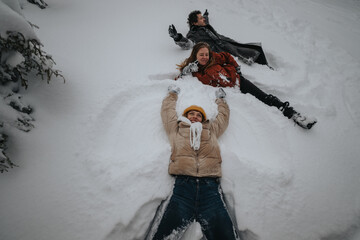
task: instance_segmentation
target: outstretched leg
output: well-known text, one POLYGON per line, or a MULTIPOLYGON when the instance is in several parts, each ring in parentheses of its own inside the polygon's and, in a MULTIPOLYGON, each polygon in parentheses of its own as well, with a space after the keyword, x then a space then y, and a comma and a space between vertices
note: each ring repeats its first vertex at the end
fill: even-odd
POLYGON ((158 240, 162 240, 165 238, 175 239, 179 239, 189 225, 195 218, 194 201, 194 187, 185 180, 177 178, 174 186, 173 193, 166 208, 158 226, 154 233, 149 232, 147 237, 144 239, 158 240))
POLYGON ((189 215, 186 215, 186 211, 184 212, 182 211, 182 207, 180 207, 176 201, 172 201, 170 200, 169 204, 167 207, 158 227, 153 237, 149 239, 156 240, 162 240, 167 237, 171 237, 171 239, 179 239, 184 231, 185 231, 187 227, 191 222, 191 218, 193 218, 189 215))
MULTIPOLYGON (((245 94, 248 93, 254 96, 261 101, 266 104, 270 106, 274 106, 281 110, 284 106, 284 103, 280 101, 277 97, 270 94, 267 94, 260 89, 255 85, 247 79, 245 77, 241 76, 240 85, 240 91, 245 94)), ((287 115, 283 114, 289 118, 291 118, 292 111, 286 111, 286 114, 287 115)))
POLYGON ((200 191, 201 195, 199 202, 199 211, 197 220, 200 224, 203 232, 207 240, 231 240, 240 239, 237 235, 236 230, 231 219, 229 214, 224 200, 223 195, 219 182, 215 181, 206 181, 206 184, 202 184, 200 187, 200 191))
POLYGON ((315 118, 311 117, 306 117, 297 112, 290 106, 289 102, 283 102, 279 100, 276 96, 269 94, 267 94, 260 89, 248 80, 242 76, 239 77, 241 77, 240 82, 240 91, 245 94, 249 93, 264 103, 270 106, 274 106, 278 108, 283 114, 286 118, 293 119, 294 122, 303 128, 308 129, 310 129, 317 121, 315 118))

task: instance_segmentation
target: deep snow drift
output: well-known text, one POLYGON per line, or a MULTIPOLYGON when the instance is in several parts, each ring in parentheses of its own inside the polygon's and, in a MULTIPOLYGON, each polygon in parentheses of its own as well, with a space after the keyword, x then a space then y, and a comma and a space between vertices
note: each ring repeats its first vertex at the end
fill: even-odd
MULTIPOLYGON (((250 95, 245 95, 234 89, 225 89, 231 112, 230 126, 220 140, 223 159, 223 174, 222 185, 236 216, 239 229, 249 229, 262 240, 315 240, 360 239, 360 170, 358 142, 360 138, 360 63, 360 52, 357 45, 360 40, 360 2, 355 0, 336 1, 332 0, 282 1, 278 0, 170 1, 166 0, 144 1, 91 1, 87 0, 65 1, 48 0, 49 8, 42 10, 23 1, 23 15, 41 28, 35 32, 57 64, 68 82, 52 81, 49 85, 35 80, 23 94, 27 102, 35 107, 36 128, 29 133, 12 130, 9 156, 20 167, 1 175, 0 239, 88 239, 142 239, 158 205, 171 191, 173 180, 167 173, 170 149, 160 118, 161 101, 167 93, 167 88, 176 74, 176 65, 186 58, 191 52, 179 49, 167 34, 168 24, 174 24, 179 32, 187 33, 186 17, 190 11, 196 9, 209 11, 210 22, 218 32, 241 42, 261 42, 275 72, 257 64, 250 67, 241 63, 244 75, 264 90, 290 102, 299 112, 316 116, 319 122, 309 131, 303 130, 281 115, 277 109, 266 106, 250 95)), ((210 118, 216 117, 215 88, 203 85, 190 76, 176 82, 181 89, 177 109, 179 114, 190 104, 202 105, 210 118)), ((200 239, 202 235, 199 226, 194 224, 183 239, 200 239)))

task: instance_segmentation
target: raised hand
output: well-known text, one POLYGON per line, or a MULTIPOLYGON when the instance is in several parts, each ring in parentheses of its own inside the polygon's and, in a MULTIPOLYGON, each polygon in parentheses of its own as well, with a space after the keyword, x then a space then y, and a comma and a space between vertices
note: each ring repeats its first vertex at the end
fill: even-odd
POLYGON ((225 98, 226 96, 226 95, 225 91, 221 88, 219 88, 215 93, 216 98, 225 98))
POLYGON ((173 84, 171 84, 170 86, 169 84, 168 91, 170 94, 171 92, 174 93, 179 94, 180 92, 180 88, 173 84))
POLYGON ((242 75, 241 70, 241 66, 240 65, 236 67, 236 72, 241 76, 242 75))
POLYGON ((189 74, 193 72, 197 72, 198 70, 198 62, 197 60, 195 61, 190 63, 185 67, 184 68, 182 71, 182 75, 185 75, 189 74))
POLYGON ((203 15, 204 16, 208 16, 209 14, 207 9, 206 9, 203 15))
POLYGON ((178 34, 176 29, 174 25, 172 23, 169 27, 168 31, 170 36, 170 37, 175 38, 177 38, 178 34))

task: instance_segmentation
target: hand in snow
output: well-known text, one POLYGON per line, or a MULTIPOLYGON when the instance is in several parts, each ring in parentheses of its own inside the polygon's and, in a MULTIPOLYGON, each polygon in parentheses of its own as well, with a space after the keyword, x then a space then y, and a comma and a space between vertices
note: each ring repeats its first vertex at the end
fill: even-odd
POLYGON ((186 66, 184 68, 182 71, 182 75, 186 75, 191 73, 193 72, 197 72, 198 70, 198 62, 197 60, 195 61, 190 63, 186 66))
POLYGON ((254 63, 254 59, 251 57, 247 59, 245 58, 244 57, 243 62, 247 64, 248 65, 252 65, 254 63))
POLYGON ((226 95, 225 91, 221 88, 220 88, 215 92, 216 98, 225 98, 226 96, 226 95))
POLYGON ((172 39, 177 39, 179 35, 177 32, 177 31, 174 25, 172 25, 174 24, 170 25, 168 30, 170 37, 174 38, 172 39))
POLYGON ((172 93, 170 92, 178 94, 180 93, 180 88, 173 84, 171 85, 169 85, 168 90, 169 93, 172 93))
POLYGON ((241 77, 242 75, 241 70, 241 66, 240 65, 236 67, 236 71, 241 77))

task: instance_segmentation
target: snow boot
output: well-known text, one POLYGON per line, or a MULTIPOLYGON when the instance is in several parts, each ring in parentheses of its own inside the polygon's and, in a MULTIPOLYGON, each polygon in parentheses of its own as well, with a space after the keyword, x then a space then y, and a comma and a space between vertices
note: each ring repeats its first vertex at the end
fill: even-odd
POLYGON ((299 113, 296 112, 291 118, 296 124, 305 129, 311 129, 313 125, 315 125, 317 123, 317 119, 313 117, 309 117, 303 116, 299 113))
POLYGON ((292 119, 296 124, 305 129, 311 129, 313 125, 317 122, 316 118, 303 116, 299 113, 295 111, 292 106, 291 108, 289 102, 281 102, 276 96, 269 94, 265 97, 264 102, 268 105, 277 107, 283 114, 283 115, 289 119, 292 119))
POLYGON ((290 119, 292 119, 296 124, 305 129, 311 129, 313 125, 317 123, 317 122, 316 118, 312 117, 308 117, 304 116, 297 112, 291 107, 289 106, 289 102, 284 102, 282 106, 278 109, 283 112, 283 115, 290 119))

